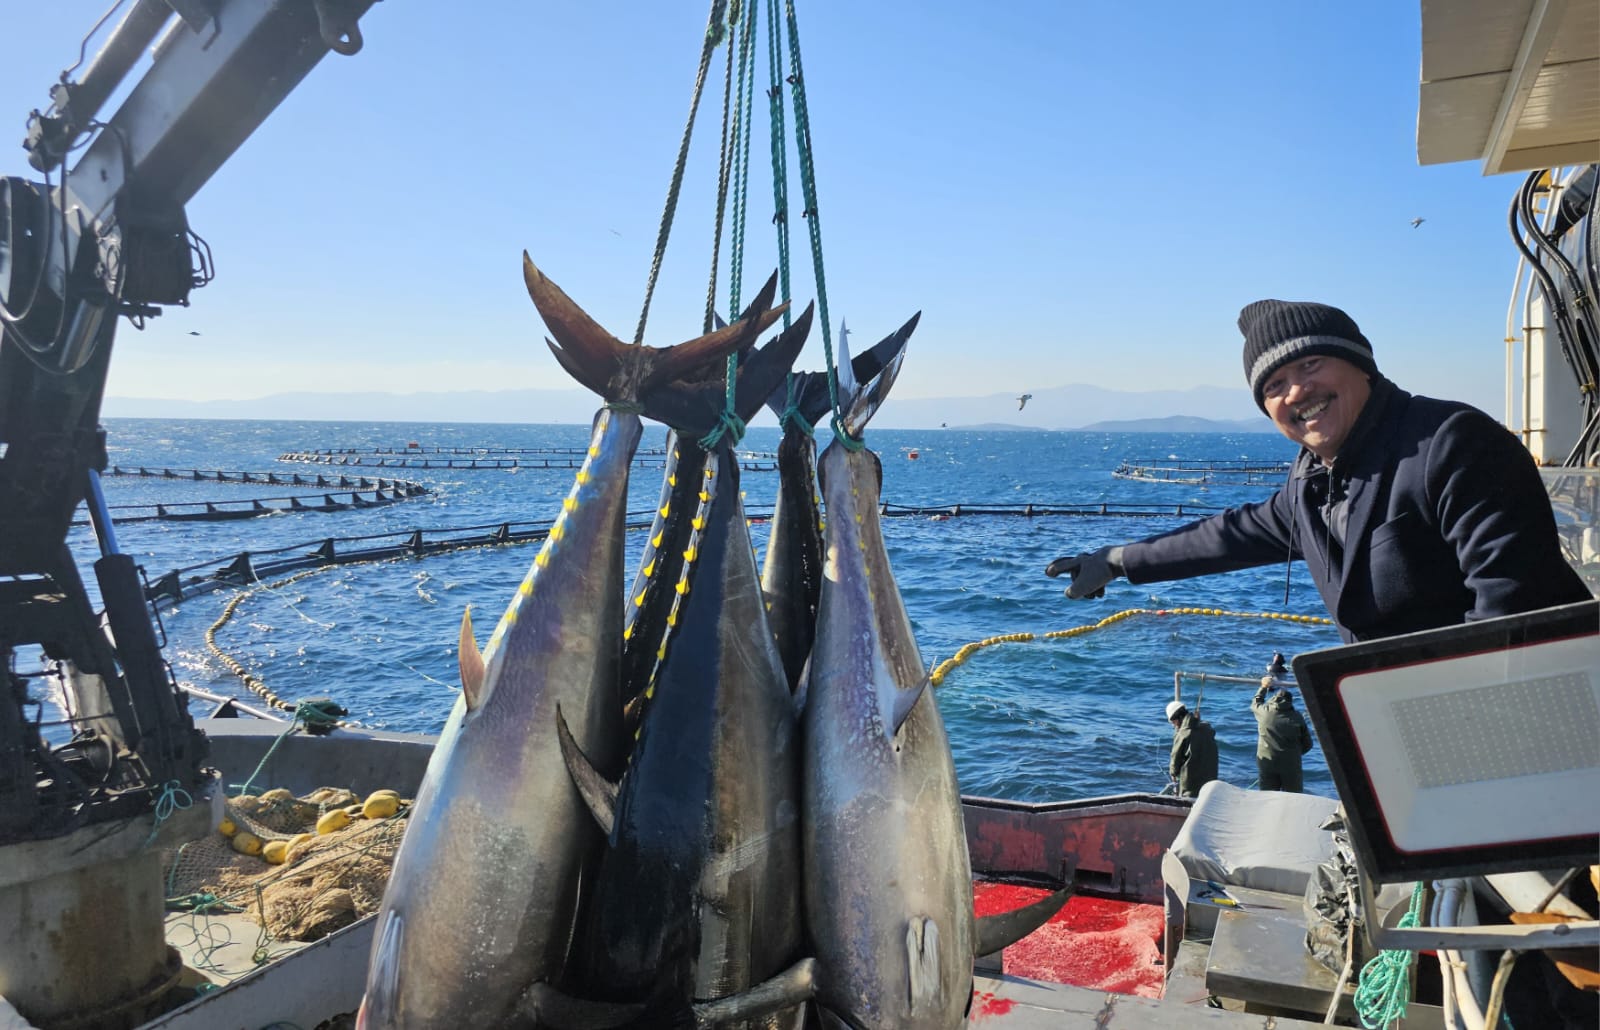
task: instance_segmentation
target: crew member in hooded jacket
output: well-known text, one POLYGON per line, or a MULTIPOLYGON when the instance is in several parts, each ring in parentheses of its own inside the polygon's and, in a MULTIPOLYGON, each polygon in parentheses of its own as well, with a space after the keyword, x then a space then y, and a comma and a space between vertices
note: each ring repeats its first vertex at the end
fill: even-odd
POLYGON ((1218 778, 1219 755, 1213 728, 1179 701, 1175 700, 1168 703, 1166 710, 1168 721, 1175 727, 1169 766, 1169 775, 1176 782, 1179 796, 1195 798, 1204 784, 1218 778))
POLYGON ((1563 557, 1552 510, 1534 461, 1512 433, 1472 405, 1409 394, 1385 378, 1376 367, 1372 346, 1348 313, 1321 303, 1261 300, 1244 307, 1238 323, 1244 338, 1244 371, 1257 403, 1282 433, 1301 447, 1285 484, 1267 500, 1234 509, 1154 537, 1058 559, 1046 568, 1047 576, 1072 575, 1068 598, 1100 597, 1119 575, 1139 583, 1185 578, 1300 559, 1305 562, 1345 642, 1367 640, 1587 600, 1591 593, 1563 557))
POLYGON ((1311 750, 1313 739, 1302 714, 1294 707, 1292 695, 1271 676, 1265 676, 1250 706, 1258 723, 1257 764, 1260 789, 1293 792, 1303 791, 1303 771, 1302 756, 1311 750))

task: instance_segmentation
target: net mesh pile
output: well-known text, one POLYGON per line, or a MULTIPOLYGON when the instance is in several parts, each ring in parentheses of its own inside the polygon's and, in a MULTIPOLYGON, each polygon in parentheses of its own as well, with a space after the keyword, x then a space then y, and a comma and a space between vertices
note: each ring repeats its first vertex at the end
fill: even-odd
POLYGON ((329 833, 316 834, 317 821, 329 811, 360 806, 362 799, 341 788, 322 788, 300 798, 273 791, 264 797, 242 796, 226 800, 227 815, 240 832, 253 833, 263 841, 290 841, 286 859, 280 866, 235 850, 232 839, 218 831, 165 853, 166 893, 171 902, 247 911, 270 937, 281 940, 315 941, 377 910, 405 828, 409 807, 403 803, 395 816, 378 819, 353 817, 347 826, 329 833))

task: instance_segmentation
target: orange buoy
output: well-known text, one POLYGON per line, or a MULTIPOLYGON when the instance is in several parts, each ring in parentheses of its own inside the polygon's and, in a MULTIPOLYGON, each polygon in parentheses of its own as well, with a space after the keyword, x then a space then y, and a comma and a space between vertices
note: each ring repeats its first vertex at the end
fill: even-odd
POLYGON ((421 445, 416 441, 408 441, 407 447, 411 449, 417 449, 421 445))
POLYGON ((915 460, 919 458, 919 450, 913 449, 908 452, 908 459, 915 460))

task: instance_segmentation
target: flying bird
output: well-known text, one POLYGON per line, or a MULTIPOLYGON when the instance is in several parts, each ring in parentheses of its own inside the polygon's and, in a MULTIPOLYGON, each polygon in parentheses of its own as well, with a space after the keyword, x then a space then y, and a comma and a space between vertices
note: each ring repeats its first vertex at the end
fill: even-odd
POLYGON ((1422 217, 1417 217, 1410 220, 1410 225, 1414 228, 1419 227, 1426 219, 1422 217))
POLYGON ((1033 395, 1030 393, 1024 393, 1017 398, 1019 402, 1019 411, 1023 409, 1029 399, 1031 399, 1033 395))

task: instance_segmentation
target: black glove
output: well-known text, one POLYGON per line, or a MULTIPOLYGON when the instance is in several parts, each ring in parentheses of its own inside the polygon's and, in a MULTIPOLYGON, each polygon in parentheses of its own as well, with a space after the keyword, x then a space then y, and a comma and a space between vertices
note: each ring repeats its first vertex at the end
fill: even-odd
POLYGON ((1065 596, 1072 599, 1099 598, 1104 596, 1104 588, 1112 579, 1125 575, 1121 561, 1124 548, 1118 544, 1070 557, 1058 558, 1046 567, 1045 574, 1051 577, 1057 577, 1064 573, 1071 573, 1072 582, 1065 592, 1065 596))

